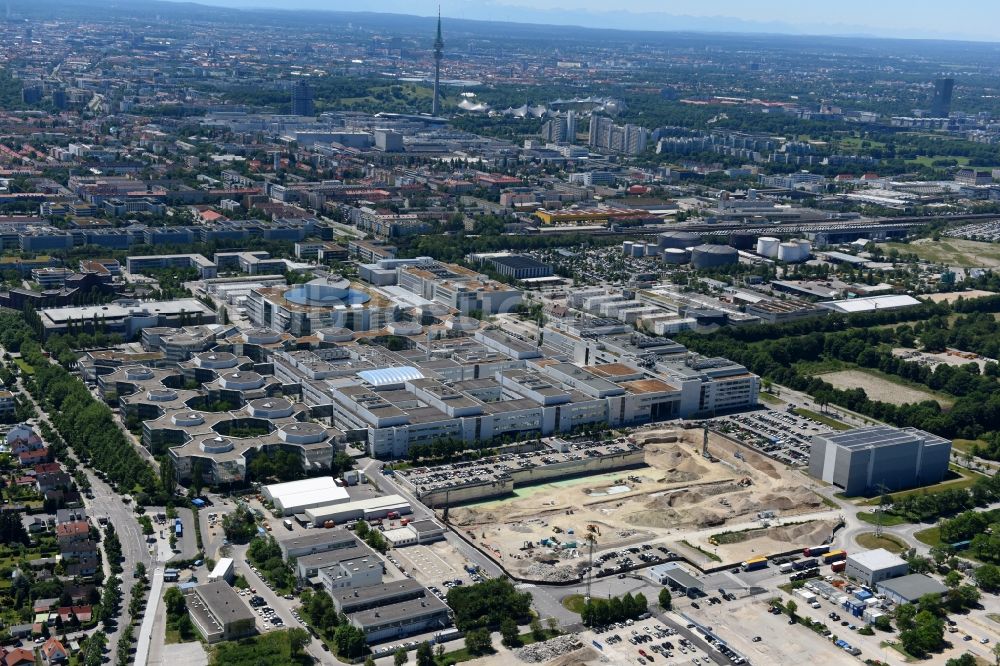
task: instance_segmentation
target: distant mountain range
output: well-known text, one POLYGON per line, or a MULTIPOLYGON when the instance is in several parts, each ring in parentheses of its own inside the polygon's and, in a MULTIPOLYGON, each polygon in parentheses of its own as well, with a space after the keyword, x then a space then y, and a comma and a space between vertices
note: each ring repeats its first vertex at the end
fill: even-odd
MULTIPOLYGON (((491 0, 367 0, 350 8, 323 0, 286 0, 278 4, 273 0, 198 0, 198 3, 231 8, 242 8, 291 10, 384 12, 424 16, 436 15, 439 3, 445 17, 460 19, 624 30, 811 35, 916 39, 964 40, 977 38, 969 33, 958 34, 944 31, 924 30, 918 33, 889 23, 878 28, 847 22, 801 23, 744 19, 731 16, 696 16, 672 14, 665 12, 634 12, 625 10, 603 11, 545 9, 511 5, 491 0)), ((995 41, 994 32, 983 32, 979 38, 984 41, 995 41)), ((747 3, 748 10, 754 6, 747 3)))

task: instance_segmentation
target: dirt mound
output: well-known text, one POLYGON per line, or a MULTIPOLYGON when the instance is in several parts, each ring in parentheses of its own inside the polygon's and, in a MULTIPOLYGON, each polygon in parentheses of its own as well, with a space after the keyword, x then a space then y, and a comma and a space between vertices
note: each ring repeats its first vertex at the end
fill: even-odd
POLYGON ((493 522, 497 518, 490 512, 478 512, 467 509, 458 508, 450 510, 448 518, 451 523, 458 526, 465 526, 493 522))
POLYGON ((583 648, 561 656, 545 664, 545 666, 576 666, 599 659, 600 655, 591 647, 583 647, 583 648))
POLYGON ((780 493, 772 492, 740 498, 741 502, 733 502, 733 509, 738 513, 743 513, 768 509, 786 513, 801 513, 819 508, 822 504, 820 498, 808 489, 802 486, 796 486, 780 493))
POLYGON ((663 474, 657 481, 663 483, 678 483, 698 480, 704 476, 707 470, 693 455, 676 444, 658 444, 651 446, 647 446, 645 458, 648 465, 657 470, 661 470, 663 474))
POLYGON ((810 522, 794 525, 782 526, 773 528, 768 531, 768 536, 777 541, 787 541, 792 543, 804 541, 806 537, 813 537, 821 534, 825 535, 829 533, 832 527, 832 521, 810 521, 810 522))

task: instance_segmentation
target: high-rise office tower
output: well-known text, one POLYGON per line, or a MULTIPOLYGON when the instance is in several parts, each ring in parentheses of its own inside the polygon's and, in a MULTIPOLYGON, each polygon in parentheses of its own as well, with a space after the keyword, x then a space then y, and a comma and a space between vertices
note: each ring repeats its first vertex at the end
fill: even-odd
POLYGON ((440 76, 440 65, 443 55, 444 42, 442 37, 441 24, 440 7, 437 25, 437 32, 434 44, 435 75, 434 82, 432 108, 432 115, 435 116, 439 115, 440 109, 439 88, 440 76))
POLYGON ((944 118, 948 117, 950 113, 954 86, 954 79, 948 78, 943 78, 935 81, 934 92, 934 96, 931 108, 931 116, 938 118, 944 118))
POLYGON ((577 118, 575 110, 569 110, 566 115, 565 122, 565 136, 564 140, 570 143, 575 143, 577 130, 577 118))
POLYGON ((313 93, 311 86, 303 79, 299 79, 294 85, 292 89, 291 104, 291 111, 293 115, 306 116, 310 116, 314 115, 313 93))

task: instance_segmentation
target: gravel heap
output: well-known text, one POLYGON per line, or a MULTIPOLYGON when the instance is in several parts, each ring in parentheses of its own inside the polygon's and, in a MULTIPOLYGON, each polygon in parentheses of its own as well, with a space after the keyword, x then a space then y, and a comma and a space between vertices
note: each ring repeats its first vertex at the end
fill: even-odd
POLYGON ((516 657, 525 662, 532 663, 542 663, 579 649, 583 646, 576 634, 559 636, 543 642, 533 644, 512 650, 516 657))
POLYGON ((536 580, 555 582, 571 581, 580 579, 580 575, 570 567, 557 567, 549 564, 541 563, 534 563, 527 568, 527 577, 536 580))

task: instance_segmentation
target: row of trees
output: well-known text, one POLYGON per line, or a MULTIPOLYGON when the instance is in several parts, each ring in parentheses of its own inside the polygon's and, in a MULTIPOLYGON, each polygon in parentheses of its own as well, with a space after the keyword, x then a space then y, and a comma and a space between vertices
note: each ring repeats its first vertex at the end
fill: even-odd
POLYGON ((630 593, 626 593, 623 597, 611 597, 610 599, 594 598, 587 600, 581 613, 581 617, 584 624, 589 627, 602 626, 616 622, 620 622, 630 619, 636 619, 648 611, 648 602, 643 594, 639 593, 634 596, 630 593))
POLYGON ((66 443, 73 448, 78 457, 106 475, 119 491, 150 495, 158 492, 156 479, 150 466, 141 458, 118 428, 109 409, 95 399, 81 382, 62 367, 51 364, 42 353, 37 341, 41 335, 41 322, 36 312, 29 308, 20 313, 10 310, 0 311, 0 342, 8 351, 21 353, 24 362, 34 369, 34 375, 26 379, 25 384, 38 400, 44 402, 55 426, 66 443))
POLYGON ((266 579, 276 588, 280 590, 291 590, 295 585, 295 577, 290 565, 283 560, 281 550, 273 536, 268 535, 267 537, 255 537, 250 543, 247 553, 248 557, 266 579))

